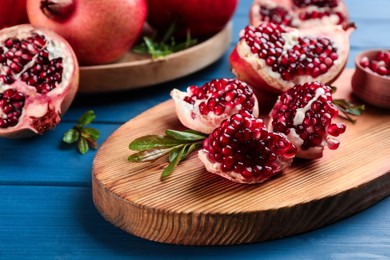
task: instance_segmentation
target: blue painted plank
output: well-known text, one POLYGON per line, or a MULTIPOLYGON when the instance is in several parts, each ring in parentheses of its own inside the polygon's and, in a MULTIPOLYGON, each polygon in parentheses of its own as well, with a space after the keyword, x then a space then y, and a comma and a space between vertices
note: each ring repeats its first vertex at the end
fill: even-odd
POLYGON ((315 256, 325 259, 350 259, 356 257, 363 259, 375 257, 390 257, 390 198, 386 199, 361 213, 332 225, 310 232, 283 239, 267 242, 244 245, 219 247, 188 247, 156 243, 132 236, 116 228, 102 218, 93 205, 91 197, 91 189, 87 187, 0 186, 0 206, 1 210, 0 219, 0 259, 28 258, 33 257, 38 259, 47 258, 73 259, 86 258, 90 259, 135 258, 148 257, 169 259, 176 258, 195 259, 201 257, 224 259, 243 259, 251 257, 265 259, 311 259, 315 256))
MULTIPOLYGON (((79 154, 74 145, 68 145, 61 142, 64 133, 73 126, 73 124, 61 122, 55 130, 47 132, 45 135, 28 139, 16 140, 10 140, 4 139, 0 140, 0 184, 23 185, 64 185, 89 186, 91 182, 91 171, 93 158, 97 151, 93 150, 84 155, 79 154)), ((97 143, 101 144, 119 125, 109 124, 91 124, 91 126, 99 129, 102 134, 97 143)), ((125 142, 123 145, 128 146, 125 142)))

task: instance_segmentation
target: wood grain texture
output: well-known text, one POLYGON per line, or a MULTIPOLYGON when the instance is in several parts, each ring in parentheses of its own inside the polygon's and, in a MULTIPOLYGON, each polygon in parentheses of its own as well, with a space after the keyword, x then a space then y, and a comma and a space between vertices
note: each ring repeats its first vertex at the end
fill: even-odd
MULTIPOLYGON (((180 164, 168 179, 162 182, 159 177, 165 164, 131 163, 126 160, 131 153, 127 146, 132 140, 142 135, 163 133, 164 129, 182 129, 174 112, 173 102, 167 101, 145 112, 123 125, 108 138, 98 151, 93 163, 92 184, 94 203, 101 214, 109 221, 120 228, 137 236, 158 242, 188 245, 220 245, 248 243, 280 238, 307 231, 329 224, 363 210, 390 194, 390 112, 369 107, 366 112, 355 125, 348 124, 346 133, 340 137, 341 145, 337 151, 326 151, 323 158, 314 161, 296 160, 291 167, 278 177, 259 185, 242 185, 230 182, 218 176, 207 173, 195 154, 180 164)), ((337 95, 350 98, 350 82, 353 71, 347 69, 334 84, 339 88, 337 95)))
POLYGON ((192 47, 176 53, 171 54, 161 59, 152 60, 149 56, 136 54, 130 51, 115 63, 104 65, 80 67, 80 81, 79 92, 84 93, 101 93, 140 88, 149 86, 165 82, 185 76, 195 72, 211 64, 224 55, 231 41, 232 33, 232 25, 230 22, 223 30, 211 38, 192 47))

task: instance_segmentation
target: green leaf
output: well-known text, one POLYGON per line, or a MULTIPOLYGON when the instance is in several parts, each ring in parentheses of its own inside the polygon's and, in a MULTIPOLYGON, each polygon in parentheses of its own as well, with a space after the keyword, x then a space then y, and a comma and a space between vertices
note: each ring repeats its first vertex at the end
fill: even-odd
POLYGON ((82 136, 84 136, 86 138, 91 138, 91 139, 96 141, 99 138, 100 134, 99 130, 98 130, 94 128, 83 128, 81 132, 82 132, 82 136))
POLYGON ((353 123, 354 123, 357 121, 349 115, 358 116, 362 115, 363 111, 364 111, 365 107, 364 105, 356 105, 346 100, 342 99, 335 99, 331 102, 337 106, 338 110, 342 113, 340 116, 345 119, 353 123))
POLYGON ((192 143, 191 145, 187 145, 186 149, 184 151, 183 156, 182 160, 183 159, 188 155, 192 153, 193 151, 197 150, 202 147, 202 143, 198 142, 199 143, 192 143))
POLYGON ((157 149, 152 149, 138 152, 129 156, 128 159, 128 161, 133 162, 143 162, 154 161, 159 158, 169 153, 172 149, 173 148, 155 148, 157 149))
POLYGON ((129 144, 129 149, 138 151, 142 151, 154 148, 163 148, 172 147, 178 145, 182 143, 180 140, 176 140, 170 137, 158 135, 147 135, 136 139, 129 144))
POLYGON ((169 176, 173 171, 181 160, 185 147, 182 147, 182 148, 178 154, 177 155, 175 159, 171 161, 168 165, 163 171, 162 176, 161 174, 161 179, 163 179, 169 176))
POLYGON ((346 100, 342 99, 334 99, 333 102, 338 108, 352 115, 360 116, 363 112, 364 111, 365 107, 364 105, 356 105, 346 100))
POLYGON ((181 146, 178 146, 172 149, 169 154, 168 161, 170 162, 176 159, 181 150, 182 150, 183 146, 184 145, 179 145, 181 146))
POLYGON ((208 136, 207 135, 194 131, 180 131, 167 129, 165 132, 166 135, 171 137, 177 140, 188 141, 199 141, 204 139, 208 136))
POLYGON ((176 22, 173 22, 167 30, 163 36, 162 41, 162 43, 165 43, 170 39, 174 32, 176 28, 176 22))
POLYGON ((88 143, 86 139, 81 137, 80 139, 79 137, 78 144, 78 149, 81 154, 86 154, 88 152, 89 148, 88 143))
POLYGON ((86 112, 80 117, 80 119, 78 121, 78 126, 84 127, 85 126, 91 123, 96 117, 94 113, 94 111, 90 110, 86 112))
POLYGON ((70 129, 66 132, 65 133, 63 139, 64 142, 69 144, 73 143, 78 140, 79 136, 79 132, 75 129, 74 128, 70 129))

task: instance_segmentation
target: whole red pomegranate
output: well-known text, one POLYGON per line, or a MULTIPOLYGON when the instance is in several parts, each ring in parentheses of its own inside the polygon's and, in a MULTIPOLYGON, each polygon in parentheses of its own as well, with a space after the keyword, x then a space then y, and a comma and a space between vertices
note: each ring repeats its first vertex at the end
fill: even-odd
POLYGON ((159 32, 165 32, 174 22, 176 26, 175 36, 185 36, 189 30, 193 38, 206 38, 220 31, 227 23, 231 18, 237 5, 237 0, 163 0, 147 0, 148 12, 147 20, 151 26, 159 32))
POLYGON ((204 164, 208 171, 219 175, 234 182, 251 184, 254 183, 260 183, 269 179, 280 172, 291 164, 296 152, 296 147, 288 140, 284 134, 271 132, 267 130, 262 120, 255 117, 247 111, 241 111, 227 119, 204 140, 202 149, 198 153, 199 158, 204 164))
POLYGON ((322 157, 324 148, 327 147, 332 150, 339 148, 339 141, 334 138, 345 132, 346 126, 342 123, 335 123, 331 121, 338 116, 338 109, 332 102, 332 90, 330 86, 317 82, 308 82, 303 84, 299 84, 295 86, 279 96, 278 100, 270 113, 270 117, 269 128, 274 131, 284 133, 287 137, 297 148, 297 152, 296 157, 310 159, 316 159, 322 157))
POLYGON ((41 134, 57 125, 60 120, 60 115, 66 111, 74 97, 78 87, 78 65, 76 57, 70 45, 59 35, 46 29, 36 28, 29 25, 20 25, 0 30, 0 137, 16 138, 30 136, 34 134, 41 134))
POLYGON ((322 27, 299 29, 265 22, 256 27, 252 26, 247 26, 240 34, 241 38, 229 58, 232 69, 237 78, 248 83, 256 88, 273 93, 279 93, 287 90, 296 84, 317 80, 326 83, 332 82, 340 75, 346 64, 349 53, 349 36, 355 27, 352 23, 344 26, 338 25, 320 26, 322 27))
POLYGON ((28 21, 26 10, 26 0, 1 0, 0 3, 0 29, 7 27, 13 26, 18 24, 27 23, 28 21))
POLYGON ((27 0, 27 11, 31 24, 44 27, 53 30, 65 38, 73 48, 80 63, 86 65, 101 64, 111 62, 121 57, 134 44, 142 30, 146 18, 147 12, 146 4, 145 0, 123 0, 119 1, 109 0, 27 0))
POLYGON ((247 111, 257 117, 259 112, 257 99, 252 89, 247 83, 234 79, 224 79, 215 79, 199 87, 193 85, 188 87, 186 93, 176 89, 171 90, 171 95, 175 103, 176 112, 181 123, 188 128, 204 133, 211 133, 223 120, 227 119, 232 115, 241 111, 247 111))
POLYGON ((306 27, 314 27, 322 25, 335 25, 347 23, 349 19, 348 12, 343 0, 255 0, 251 6, 250 15, 250 24, 256 26, 263 22, 269 22, 286 25, 292 27, 297 27, 301 28, 306 27))

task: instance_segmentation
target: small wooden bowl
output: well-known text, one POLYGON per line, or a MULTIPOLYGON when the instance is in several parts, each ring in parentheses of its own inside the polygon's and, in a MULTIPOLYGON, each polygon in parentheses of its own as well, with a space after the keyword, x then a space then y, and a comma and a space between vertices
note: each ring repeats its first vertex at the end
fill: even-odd
POLYGON ((355 65, 356 67, 355 72, 352 78, 352 88, 355 95, 361 99, 374 106, 383 108, 390 109, 390 77, 386 76, 382 76, 374 72, 367 68, 363 68, 360 64, 360 60, 365 56, 370 60, 374 59, 380 50, 371 50, 363 52, 356 56, 355 61, 355 65))

